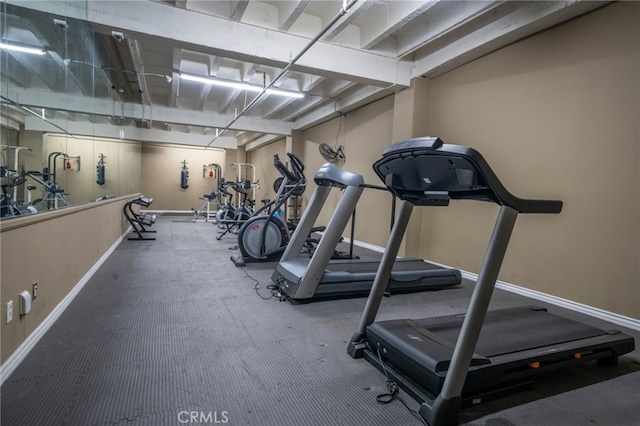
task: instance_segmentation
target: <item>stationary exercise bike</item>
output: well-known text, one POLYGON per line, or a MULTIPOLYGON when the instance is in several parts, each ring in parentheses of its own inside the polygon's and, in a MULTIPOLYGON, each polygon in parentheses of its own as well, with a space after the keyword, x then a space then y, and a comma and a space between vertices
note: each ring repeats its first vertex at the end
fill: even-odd
MULTIPOLYGON (((38 213, 37 209, 30 203, 30 194, 27 202, 22 204, 17 202, 6 188, 14 188, 26 182, 28 178, 18 175, 13 178, 11 183, 6 183, 1 185, 2 195, 0 199, 0 217, 12 217, 20 215, 38 213)), ((28 185, 29 193, 35 188, 35 186, 28 185)))
POLYGON ((251 184, 248 180, 243 182, 233 182, 229 183, 223 182, 220 188, 220 192, 225 195, 226 199, 225 203, 222 208, 216 214, 216 220, 221 231, 215 238, 220 241, 222 237, 228 233, 237 234, 241 226, 254 214, 253 209, 255 204, 255 200, 249 199, 247 189, 251 187, 251 184), (232 203, 233 196, 226 188, 230 186, 238 195, 240 200, 239 206, 234 207, 232 203))
POLYGON ((229 192, 227 188, 234 183, 227 182, 223 177, 218 185, 217 192, 217 196, 219 199, 219 208, 215 215, 216 219, 216 223, 220 224, 226 220, 232 220, 234 215, 235 209, 232 203, 233 195, 229 192))
MULTIPOLYGON (((304 173, 304 166, 300 159, 293 153, 286 153, 290 160, 292 171, 282 162, 277 154, 274 155, 274 165, 281 175, 282 179, 275 198, 264 205, 250 218, 244 222, 238 233, 238 247, 242 255, 234 255, 230 257, 236 266, 243 266, 249 262, 261 262, 274 261, 280 258, 290 239, 291 228, 296 225, 286 221, 281 209, 290 197, 302 194, 307 182, 304 173)), ((318 227, 311 231, 324 231, 324 227, 318 227)))

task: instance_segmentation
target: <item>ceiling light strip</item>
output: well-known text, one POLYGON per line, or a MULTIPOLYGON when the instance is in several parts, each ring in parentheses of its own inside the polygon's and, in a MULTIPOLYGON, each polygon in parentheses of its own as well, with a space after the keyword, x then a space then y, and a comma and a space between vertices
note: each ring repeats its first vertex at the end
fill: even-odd
POLYGON ((0 43, 0 49, 2 49, 14 51, 39 55, 43 55, 47 52, 46 51, 42 49, 27 47, 22 46, 3 43, 0 43))
MULTIPOLYGON (((265 89, 260 86, 252 85, 245 83, 217 79, 181 73, 180 76, 181 80, 191 81, 236 89, 239 90, 245 90, 253 92, 261 92, 265 89)), ((286 91, 277 89, 272 89, 268 88, 265 93, 294 98, 304 98, 304 93, 286 91)))

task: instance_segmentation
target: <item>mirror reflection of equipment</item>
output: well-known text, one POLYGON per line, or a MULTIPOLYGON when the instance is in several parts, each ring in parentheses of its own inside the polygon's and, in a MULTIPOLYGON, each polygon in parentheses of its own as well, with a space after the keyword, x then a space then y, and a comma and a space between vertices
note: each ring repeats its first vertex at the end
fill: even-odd
POLYGON ((182 162, 180 187, 183 189, 187 189, 189 186, 189 170, 187 166, 187 162, 188 161, 184 160, 182 162))
POLYGON ((96 183, 99 185, 103 185, 106 183, 105 168, 105 163, 104 159, 107 157, 102 154, 99 154, 99 159, 96 168, 96 183))

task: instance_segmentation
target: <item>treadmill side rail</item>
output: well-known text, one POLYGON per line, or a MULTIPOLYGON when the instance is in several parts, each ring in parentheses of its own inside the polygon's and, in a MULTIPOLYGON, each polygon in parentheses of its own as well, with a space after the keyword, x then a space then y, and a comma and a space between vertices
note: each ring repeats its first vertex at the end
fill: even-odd
POLYGON ((348 186, 345 190, 340 201, 329 222, 301 280, 295 294, 290 297, 297 299, 303 299, 312 298, 337 245, 342 237, 342 233, 351 217, 357 203, 364 188, 362 187, 348 186))

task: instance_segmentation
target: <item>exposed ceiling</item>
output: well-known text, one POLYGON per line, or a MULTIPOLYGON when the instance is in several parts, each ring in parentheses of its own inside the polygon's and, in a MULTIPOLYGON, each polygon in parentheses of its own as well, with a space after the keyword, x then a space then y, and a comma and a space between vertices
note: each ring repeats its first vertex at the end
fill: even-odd
POLYGON ((608 2, 584 1, 391 1, 275 0, 255 1, 151 0, 105 1, 1 1, 1 42, 45 49, 42 56, 5 50, 0 50, 2 126, 36 130, 227 148, 243 146, 250 150, 406 88, 415 77, 435 77, 532 34, 602 6, 608 2), (186 80, 185 75, 256 85, 258 92, 186 80), (267 88, 303 93, 302 98, 289 98, 261 90, 267 88))

